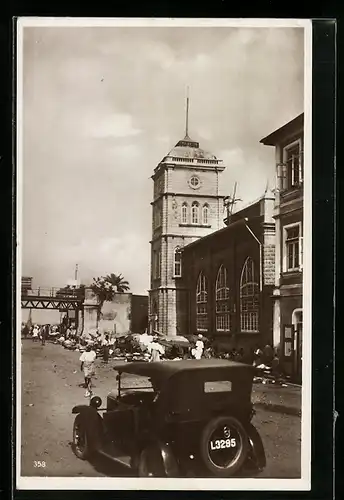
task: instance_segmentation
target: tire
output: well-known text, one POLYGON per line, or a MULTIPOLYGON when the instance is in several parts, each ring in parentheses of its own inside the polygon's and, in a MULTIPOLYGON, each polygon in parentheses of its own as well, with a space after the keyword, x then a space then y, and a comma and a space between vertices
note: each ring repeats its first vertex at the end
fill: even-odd
POLYGON ((84 425, 80 414, 78 414, 74 420, 73 431, 73 450, 75 454, 78 458, 82 460, 86 460, 90 458, 92 454, 87 433, 88 435, 85 425, 84 425))
POLYGON ((244 427, 237 418, 229 416, 227 417, 218 417, 211 420, 204 428, 201 437, 201 455, 205 468, 213 475, 219 477, 230 477, 239 472, 245 462, 248 452, 249 446, 247 434, 244 427))
POLYGON ((139 477, 166 477, 163 463, 159 448, 154 445, 150 445, 145 447, 140 454, 138 462, 138 473, 139 477))
POLYGON ((256 428, 250 423, 249 423, 246 428, 249 444, 249 450, 245 466, 249 469, 257 472, 261 472, 266 466, 266 457, 264 448, 262 440, 256 428))

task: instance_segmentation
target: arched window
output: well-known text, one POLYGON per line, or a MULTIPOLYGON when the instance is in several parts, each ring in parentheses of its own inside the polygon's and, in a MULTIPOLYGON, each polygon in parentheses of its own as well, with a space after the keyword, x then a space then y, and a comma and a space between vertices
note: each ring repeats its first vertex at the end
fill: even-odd
POLYGON ((228 273, 227 268, 221 265, 218 272, 216 282, 216 331, 231 331, 230 292, 228 280, 228 273))
POLYGON ((245 262, 242 271, 240 283, 240 314, 241 332, 259 332, 259 286, 254 263, 251 257, 248 257, 245 262))
POLYGON ((199 222, 199 206, 198 202, 193 202, 192 205, 192 224, 198 224, 199 222))
POLYGON ((160 278, 161 266, 161 253, 160 249, 154 249, 152 259, 153 279, 158 279, 160 278))
POLYGON ((208 321, 207 302, 208 296, 207 285, 207 281, 206 277, 202 271, 199 275, 197 284, 196 293, 196 327, 197 331, 206 331, 208 328, 208 321))
POLYGON ((181 212, 181 219, 183 224, 186 224, 188 221, 188 207, 187 203, 183 203, 182 205, 181 212))
POLYGON ((209 220, 209 206, 206 204, 205 204, 202 209, 202 223, 205 225, 207 225, 209 220))
POLYGON ((181 277, 182 275, 182 255, 180 247, 176 247, 175 251, 174 252, 174 277, 181 277))

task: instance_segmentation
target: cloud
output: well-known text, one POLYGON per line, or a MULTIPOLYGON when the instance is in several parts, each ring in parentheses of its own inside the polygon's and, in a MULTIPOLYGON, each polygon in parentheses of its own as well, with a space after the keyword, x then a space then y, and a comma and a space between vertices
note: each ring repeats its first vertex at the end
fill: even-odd
POLYGON ((173 49, 166 44, 157 42, 148 43, 148 47, 145 47, 146 57, 147 60, 152 62, 160 66, 164 70, 171 68, 172 69, 175 62, 175 55, 173 49))
POLYGON ((230 169, 244 166, 245 164, 245 158, 243 149, 239 148, 233 148, 235 149, 225 150, 221 150, 218 155, 219 158, 223 160, 223 164, 229 167, 230 169))
POLYGON ((86 133, 92 137, 97 138, 122 138, 140 135, 142 131, 133 125, 133 118, 131 115, 127 114, 112 113, 107 116, 102 116, 101 118, 89 120, 86 124, 86 133))
POLYGON ((199 141, 200 146, 222 159, 227 168, 220 176, 222 194, 232 194, 234 182, 238 181, 238 196, 247 202, 257 198, 264 190, 267 178, 274 175, 274 149, 259 144, 260 139, 303 111, 303 39, 301 30, 285 29, 196 29, 39 28, 26 33, 24 48, 24 141, 23 272, 34 277, 35 286, 64 285, 74 274, 75 264, 79 263, 80 277, 87 279, 110 272, 122 272, 135 293, 143 293, 149 286, 152 183, 150 177, 159 162, 185 133, 185 90, 190 85, 190 107, 189 126, 190 136, 199 141))

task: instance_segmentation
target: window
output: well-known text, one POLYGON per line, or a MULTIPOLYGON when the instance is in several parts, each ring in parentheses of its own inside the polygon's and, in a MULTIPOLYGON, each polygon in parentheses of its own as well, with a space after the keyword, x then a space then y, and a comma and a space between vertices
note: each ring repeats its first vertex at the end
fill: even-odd
POLYGON ((196 202, 195 201, 192 205, 192 223, 194 224, 198 224, 199 222, 199 204, 196 202))
POLYGON ((240 316, 241 332, 259 332, 259 288, 254 261, 249 256, 245 262, 242 271, 240 283, 240 316))
POLYGON ((183 203, 182 205, 181 212, 181 219, 183 224, 186 224, 188 221, 188 207, 187 203, 183 203))
POLYGON ((290 189, 290 188, 299 186, 303 180, 303 167, 301 147, 301 142, 297 141, 288 146, 284 150, 284 159, 285 169, 286 183, 285 188, 290 189))
POLYGON ((160 227, 161 225, 161 210, 159 205, 157 205, 156 208, 156 227, 160 227))
POLYGON ((285 228, 285 271, 294 271, 302 269, 303 251, 303 239, 300 234, 301 230, 301 224, 296 224, 285 228))
POLYGON ((203 207, 202 212, 202 223, 205 225, 207 225, 209 220, 209 207, 206 203, 203 207))
POLYGON ((177 277, 181 277, 182 269, 181 265, 182 263, 182 256, 181 249, 178 247, 177 247, 174 252, 174 276, 177 277))
POLYGON ((219 269, 216 281, 216 331, 230 331, 231 327, 230 304, 230 290, 228 284, 228 275, 227 268, 221 265, 219 269))
POLYGON ((161 254, 160 250, 153 250, 153 264, 152 262, 153 268, 153 279, 157 279, 160 278, 160 268, 161 254))
POLYGON ((206 381, 204 384, 204 391, 205 393, 214 392, 214 393, 221 392, 231 392, 232 390, 232 382, 228 380, 219 381, 206 381))
POLYGON ((161 226, 162 222, 161 213, 161 204, 157 203, 153 208, 153 229, 156 229, 161 226))
POLYGON ((198 278, 197 286, 196 291, 196 327, 197 331, 206 331, 208 327, 207 299, 208 297, 207 285, 207 281, 205 276, 203 272, 201 272, 198 278))
POLYGON ((197 176, 193 175, 190 179, 189 184, 193 189, 198 189, 196 188, 200 187, 200 180, 197 176))

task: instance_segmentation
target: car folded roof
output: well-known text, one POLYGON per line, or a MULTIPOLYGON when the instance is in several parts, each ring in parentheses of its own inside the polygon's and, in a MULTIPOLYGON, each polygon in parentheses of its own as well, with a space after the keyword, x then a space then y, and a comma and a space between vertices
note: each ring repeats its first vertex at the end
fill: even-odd
POLYGON ((202 359, 200 360, 178 360, 176 361, 170 360, 154 362, 128 362, 116 363, 113 367, 115 371, 145 376, 152 377, 158 377, 164 379, 168 378, 177 373, 183 371, 187 372, 196 370, 201 371, 211 371, 215 370, 222 371, 229 370, 254 371, 254 366, 228 360, 214 359, 202 359))

